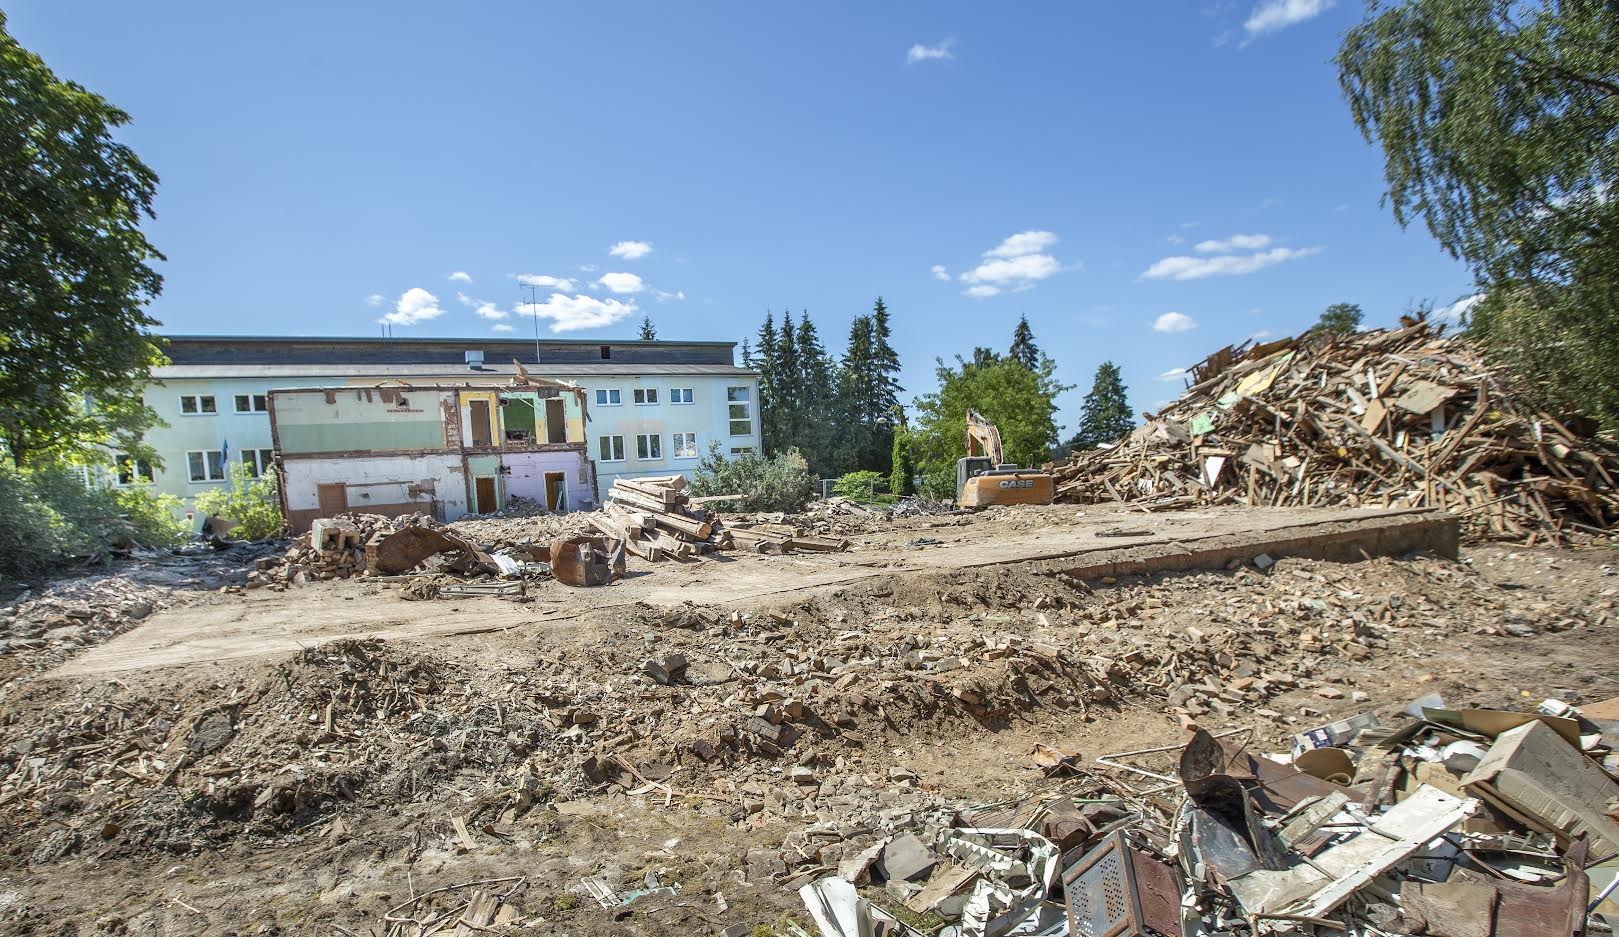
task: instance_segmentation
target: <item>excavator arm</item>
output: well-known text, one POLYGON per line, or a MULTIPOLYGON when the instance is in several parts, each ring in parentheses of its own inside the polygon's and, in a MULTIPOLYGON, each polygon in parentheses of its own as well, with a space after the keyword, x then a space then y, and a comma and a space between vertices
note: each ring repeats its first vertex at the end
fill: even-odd
POLYGON ((1004 454, 1000 434, 997 426, 983 418, 975 409, 969 408, 966 414, 966 435, 965 448, 968 457, 987 456, 995 467, 1004 463, 1004 454))

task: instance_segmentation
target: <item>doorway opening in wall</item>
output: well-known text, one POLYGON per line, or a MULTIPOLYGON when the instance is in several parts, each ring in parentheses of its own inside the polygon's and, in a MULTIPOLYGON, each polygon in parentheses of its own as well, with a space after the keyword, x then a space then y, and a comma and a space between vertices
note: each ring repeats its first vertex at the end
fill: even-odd
POLYGON ((487 400, 471 400, 470 407, 472 445, 476 447, 486 447, 492 445, 492 428, 490 407, 487 400))
POLYGON ((498 508, 495 479, 491 476, 475 477, 475 486, 476 514, 487 514, 495 512, 498 508))
POLYGON ((544 477, 547 509, 553 511, 567 511, 566 502, 565 472, 545 472, 544 477))
POLYGON ((566 443, 566 419, 563 399, 557 397, 545 399, 545 416, 546 438, 547 443, 566 443))

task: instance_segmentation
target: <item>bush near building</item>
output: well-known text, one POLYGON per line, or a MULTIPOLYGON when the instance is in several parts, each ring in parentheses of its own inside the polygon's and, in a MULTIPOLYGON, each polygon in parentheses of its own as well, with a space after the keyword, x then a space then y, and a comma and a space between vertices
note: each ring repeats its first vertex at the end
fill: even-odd
POLYGON ((802 455, 795 448, 766 457, 754 453, 744 453, 727 458, 717 444, 713 444, 692 475, 690 490, 696 496, 741 495, 747 510, 799 512, 815 494, 815 479, 802 455))
POLYGON ((111 487, 86 487, 83 467, 55 462, 21 469, 0 462, 0 588, 40 580, 69 567, 96 564, 108 559, 114 549, 132 547, 169 548, 181 545, 190 533, 181 518, 182 503, 178 497, 154 492, 149 486, 111 487))
POLYGON ((229 533, 233 539, 262 540, 280 535, 284 523, 279 501, 278 483, 275 475, 256 476, 243 465, 231 464, 228 470, 228 482, 225 486, 204 491, 195 497, 196 510, 205 516, 216 516, 236 523, 229 533))

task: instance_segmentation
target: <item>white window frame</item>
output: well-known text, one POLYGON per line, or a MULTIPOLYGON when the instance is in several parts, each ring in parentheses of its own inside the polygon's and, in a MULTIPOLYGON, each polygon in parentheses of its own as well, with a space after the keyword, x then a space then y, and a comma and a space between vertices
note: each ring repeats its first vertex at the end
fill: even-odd
POLYGON ((624 437, 620 435, 611 435, 606 434, 598 436, 598 462, 612 463, 625 461, 624 437), (607 443, 606 449, 607 455, 602 455, 603 449, 602 443, 607 443), (610 456, 616 450, 616 458, 610 456))
POLYGON ((124 452, 114 453, 112 475, 115 486, 120 487, 130 487, 135 485, 155 483, 155 469, 149 460, 142 458, 130 456, 124 452), (121 479, 122 466, 127 461, 132 469, 130 481, 126 482, 121 479))
POLYGON ((206 484, 226 480, 226 472, 222 450, 186 450, 188 481, 193 484, 206 484), (191 459, 192 455, 198 455, 202 456, 203 478, 196 478, 191 459), (210 454, 218 457, 219 474, 215 476, 210 473, 213 465, 209 458, 210 454))
POLYGON ((694 390, 690 387, 670 387, 669 402, 672 405, 690 405, 694 403, 694 390))
POLYGON ((752 387, 745 385, 733 385, 727 387, 727 410, 728 434, 734 438, 752 437, 754 424, 752 400, 752 387), (735 423, 745 421, 748 425, 746 432, 739 433, 734 430, 735 423), (736 418, 734 408, 739 406, 743 407, 743 416, 736 418), (739 400, 734 399, 733 394, 738 391, 742 391, 745 395, 743 399, 739 400))
POLYGON ((658 388, 654 387, 648 387, 646 388, 634 388, 632 394, 632 398, 635 405, 640 406, 655 406, 659 404, 658 395, 658 388))
POLYGON ((662 439, 661 434, 636 434, 637 461, 662 461, 662 439))
POLYGON ((180 415, 187 417, 207 417, 216 416, 218 412, 216 396, 211 394, 204 395, 200 394, 186 394, 180 396, 180 415), (190 411, 185 410, 187 400, 192 401, 194 409, 190 411), (211 409, 203 410, 203 401, 207 401, 211 409))
POLYGON ((611 389, 597 389, 595 393, 597 406, 622 406, 622 394, 620 389, 613 388, 611 389))
POLYGON ((268 413, 268 394, 252 394, 232 394, 234 412, 239 414, 268 413), (245 398, 247 405, 246 409, 240 405, 245 398))
POLYGON ((694 432, 676 432, 671 434, 671 458, 678 459, 693 459, 698 458, 698 434, 694 432), (689 440, 689 451, 683 452, 681 443, 689 440))
POLYGON ((245 448, 240 451, 239 463, 249 468, 254 478, 262 477, 273 467, 274 448, 255 449, 251 448, 245 448), (251 455, 251 459, 247 458, 251 455))

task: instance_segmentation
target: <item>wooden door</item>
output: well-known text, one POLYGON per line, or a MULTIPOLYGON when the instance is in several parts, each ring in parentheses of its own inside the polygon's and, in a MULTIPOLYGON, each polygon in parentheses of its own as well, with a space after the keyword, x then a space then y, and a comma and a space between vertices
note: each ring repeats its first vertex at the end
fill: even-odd
POLYGON ((471 400, 470 405, 471 433, 471 445, 477 447, 486 447, 492 445, 492 431, 490 407, 487 400, 471 400))
POLYGON ((546 472, 544 478, 545 482, 546 504, 548 510, 560 510, 564 507, 565 473, 561 472, 546 472))
POLYGON ((559 398, 546 398, 545 408, 546 443, 566 443, 566 417, 563 399, 559 398))
POLYGON ((333 517, 346 511, 348 507, 346 496, 346 485, 339 483, 333 484, 319 484, 317 489, 319 509, 322 517, 333 517))
POLYGON ((492 513, 497 510, 495 478, 491 477, 477 477, 475 481, 476 513, 483 514, 492 513))

